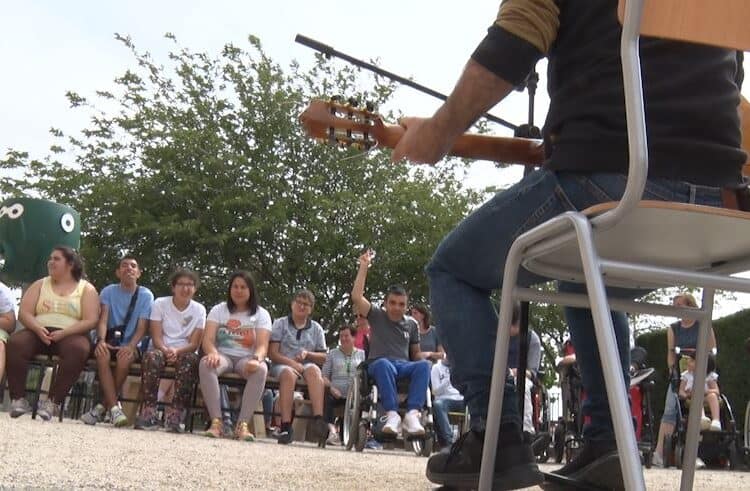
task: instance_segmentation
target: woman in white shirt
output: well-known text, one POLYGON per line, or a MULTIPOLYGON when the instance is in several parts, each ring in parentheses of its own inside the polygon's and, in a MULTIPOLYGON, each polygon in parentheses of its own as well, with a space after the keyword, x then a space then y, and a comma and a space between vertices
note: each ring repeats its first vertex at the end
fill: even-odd
POLYGON ((211 420, 210 428, 203 435, 216 438, 222 437, 222 425, 220 401, 220 390, 218 376, 231 370, 246 379, 238 421, 233 436, 242 441, 254 441, 254 436, 249 430, 249 422, 263 394, 268 369, 265 360, 268 348, 272 324, 270 315, 264 308, 259 306, 256 287, 251 275, 244 271, 237 271, 229 277, 227 300, 213 307, 207 318, 205 334, 202 345, 206 354, 201 360, 199 367, 201 392, 211 420))
POLYGON ((135 423, 135 428, 149 430, 158 428, 160 423, 156 416, 156 409, 160 377, 166 365, 172 365, 175 369, 174 395, 172 405, 166 409, 165 426, 169 432, 182 432, 185 409, 191 402, 191 397, 197 378, 198 356, 196 352, 200 344, 206 320, 206 311, 204 306, 192 299, 199 285, 199 278, 195 272, 185 269, 181 269, 172 274, 170 279, 173 295, 156 299, 152 307, 150 319, 150 331, 152 342, 142 361, 142 386, 144 402, 140 414, 135 423))

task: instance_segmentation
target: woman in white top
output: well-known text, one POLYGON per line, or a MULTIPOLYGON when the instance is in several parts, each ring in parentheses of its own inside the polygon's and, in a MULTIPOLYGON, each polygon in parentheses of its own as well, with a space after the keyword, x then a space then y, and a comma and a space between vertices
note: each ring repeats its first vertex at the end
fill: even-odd
POLYGON ((248 424, 263 394, 267 372, 266 358, 272 325, 269 313, 258 305, 258 298, 255 284, 250 274, 244 271, 238 271, 229 276, 227 300, 213 307, 207 318, 205 334, 202 345, 206 354, 201 360, 199 367, 201 391, 211 420, 210 428, 203 435, 216 438, 222 436, 222 421, 221 417, 219 375, 231 370, 246 379, 240 412, 235 430, 234 437, 242 441, 253 441, 255 436, 249 431, 248 424))
POLYGON ((91 350, 88 333, 97 323, 99 312, 99 296, 94 286, 84 279, 83 263, 78 253, 68 246, 57 246, 52 250, 47 264, 49 276, 36 281, 24 292, 19 309, 19 319, 25 328, 17 331, 9 338, 7 349, 7 375, 11 401, 10 417, 18 417, 31 411, 31 407, 25 397, 26 383, 29 362, 37 355, 42 353, 59 356, 57 375, 50 389, 48 399, 40 404, 36 414, 43 420, 47 421, 59 414, 61 403, 85 366, 91 350))
POLYGON ((199 285, 199 278, 195 272, 185 269, 181 269, 172 274, 170 279, 173 295, 156 299, 151 310, 150 323, 151 345, 142 362, 142 387, 144 404, 136 421, 135 428, 149 430, 158 428, 160 423, 156 416, 156 409, 160 377, 166 365, 173 365, 175 369, 174 397, 171 406, 166 409, 165 426, 169 432, 182 432, 185 409, 190 404, 194 386, 197 381, 197 368, 199 359, 196 351, 200 345, 206 319, 206 311, 204 306, 192 299, 199 285))

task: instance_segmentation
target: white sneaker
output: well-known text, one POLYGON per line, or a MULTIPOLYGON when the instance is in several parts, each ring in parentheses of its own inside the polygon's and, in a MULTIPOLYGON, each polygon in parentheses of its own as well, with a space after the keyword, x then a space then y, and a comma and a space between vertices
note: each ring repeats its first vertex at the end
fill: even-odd
POLYGON ((32 411, 32 408, 29 402, 24 398, 20 398, 11 401, 10 418, 17 418, 32 411))
POLYGON ((425 431, 424 427, 420 424, 420 412, 416 410, 411 410, 407 412, 404 418, 403 426, 407 434, 412 435, 424 435, 425 431))
POLYGON ((664 466, 663 459, 661 454, 654 452, 652 456, 652 466, 658 468, 663 468, 664 466))
POLYGON ((41 403, 37 411, 37 415, 41 420, 45 421, 49 421, 56 417, 60 414, 60 405, 56 404, 49 399, 47 399, 41 403))
POLYGON ((722 426, 719 420, 712 420, 710 424, 710 431, 722 431, 722 426))
POLYGON ((386 420, 382 430, 384 434, 394 435, 398 435, 401 430, 401 418, 396 411, 388 411, 386 416, 386 420))
POLYGON ((80 418, 81 421, 88 425, 94 425, 99 422, 102 422, 104 418, 105 410, 104 406, 101 404, 97 404, 88 412, 83 414, 80 418))
POLYGON ((711 419, 705 416, 701 416, 700 426, 700 430, 703 431, 709 430, 712 424, 711 419))
POLYGON ((696 459, 695 469, 702 469, 706 468, 706 464, 701 460, 703 459, 697 458, 696 459))

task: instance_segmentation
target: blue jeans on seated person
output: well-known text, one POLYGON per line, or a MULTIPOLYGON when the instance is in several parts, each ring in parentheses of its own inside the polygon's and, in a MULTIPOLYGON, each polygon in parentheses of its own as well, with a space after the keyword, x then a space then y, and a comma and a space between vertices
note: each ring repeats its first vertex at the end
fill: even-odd
POLYGON ((449 412, 463 412, 465 409, 464 401, 460 399, 453 399, 443 398, 433 400, 433 412, 435 419, 435 425, 437 432, 439 442, 443 445, 451 445, 453 442, 453 434, 449 419, 449 412))
POLYGON ((410 379, 407 401, 407 410, 420 410, 425 406, 426 398, 426 393, 429 383, 431 364, 428 360, 411 361, 381 358, 368 362, 368 375, 373 378, 380 394, 382 405, 385 411, 396 411, 398 407, 398 394, 396 381, 405 378, 410 379))
MULTIPOLYGON (((452 360, 452 383, 463 395, 469 409, 473 430, 483 431, 486 421, 498 318, 490 298, 491 292, 501 287, 506 258, 513 241, 521 234, 564 212, 584 209, 598 203, 619 199, 625 187, 627 177, 621 174, 557 172, 542 169, 533 172, 505 191, 500 192, 461 222, 440 244, 426 270, 429 278, 433 314, 439 319, 438 334, 452 360)), ((565 313, 582 375, 582 382, 589 399, 584 410, 592 419, 584 430, 584 438, 595 440, 614 439, 614 433, 590 311, 586 309, 565 308, 565 313)), ((643 199, 664 200, 721 206, 720 189, 664 179, 648 179, 643 199)), ((629 331, 625 314, 612 312, 624 378, 628 381, 629 351, 629 331)), ((521 426, 514 385, 506 380, 501 420, 521 426)), ((547 280, 520 268, 518 283, 525 286, 541 283, 547 280)), ((643 293, 619 289, 610 291, 611 295, 635 297, 643 293)), ((561 289, 582 290, 582 286, 561 284, 561 289)))

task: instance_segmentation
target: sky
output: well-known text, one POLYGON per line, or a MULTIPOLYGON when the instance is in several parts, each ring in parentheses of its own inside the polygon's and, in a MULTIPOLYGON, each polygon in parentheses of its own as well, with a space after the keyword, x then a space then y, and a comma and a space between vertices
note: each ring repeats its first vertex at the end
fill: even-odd
MULTIPOLYGON (((258 36, 268 56, 285 68, 295 59, 304 67, 312 65, 315 51, 294 41, 295 35, 300 33, 362 60, 377 59, 381 67, 445 94, 449 93, 466 61, 496 16, 499 0, 380 0, 376 2, 351 2, 328 0, 231 1, 227 0, 96 1, 10 0, 4 2, 0 23, 0 59, 3 63, 3 75, 0 79, 0 156, 10 148, 29 151, 33 157, 42 158, 53 140, 47 131, 53 126, 71 134, 87 125, 85 112, 69 110, 65 96, 66 91, 75 91, 85 97, 114 86, 112 80, 133 65, 133 58, 126 48, 114 39, 114 34, 129 35, 138 49, 150 52, 157 61, 167 62, 166 54, 172 45, 163 35, 172 32, 183 47, 216 55, 227 42, 246 48, 248 35, 258 36)), ((473 164, 465 180, 472 187, 509 184, 519 179, 523 170, 519 165, 502 171, 487 161, 473 164)), ((441 102, 405 86, 395 93, 392 109, 407 115, 429 116, 441 102)), ((518 92, 510 96, 490 112, 519 125, 528 119, 528 95, 518 92)), ((544 60, 536 67, 541 74, 534 118, 538 125, 542 123, 548 106, 544 60)), ((495 124, 489 126, 498 135, 511 136, 510 131, 495 124)))

